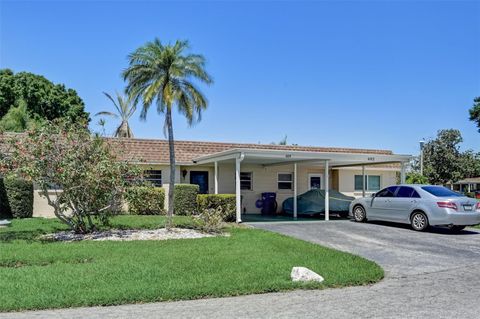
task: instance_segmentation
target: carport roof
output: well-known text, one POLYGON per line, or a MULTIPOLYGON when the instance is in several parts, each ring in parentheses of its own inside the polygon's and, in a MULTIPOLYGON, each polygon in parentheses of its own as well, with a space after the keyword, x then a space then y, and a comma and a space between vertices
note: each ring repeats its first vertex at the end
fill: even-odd
POLYGON ((313 164, 316 162, 321 163, 328 159, 331 168, 340 167, 362 165, 373 165, 397 163, 404 163, 410 161, 411 155, 405 155, 382 153, 338 152, 324 151, 290 150, 268 149, 235 148, 224 151, 195 158, 193 161, 197 164, 205 164, 226 161, 233 161, 237 158, 241 158, 243 163, 259 164, 267 166, 298 163, 299 164, 306 163, 313 164))

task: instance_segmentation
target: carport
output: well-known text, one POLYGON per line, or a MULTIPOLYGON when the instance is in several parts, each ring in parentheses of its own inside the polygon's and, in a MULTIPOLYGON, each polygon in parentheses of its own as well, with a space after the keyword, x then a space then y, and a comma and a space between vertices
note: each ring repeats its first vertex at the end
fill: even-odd
MULTIPOLYGON (((214 164, 214 186, 215 194, 218 194, 218 163, 231 163, 235 168, 236 220, 238 223, 242 222, 241 215, 241 194, 240 177, 241 165, 245 163, 259 165, 265 167, 281 165, 292 165, 293 171, 293 195, 294 199, 293 208, 293 218, 297 220, 297 166, 305 164, 322 166, 324 170, 325 206, 325 220, 329 220, 329 173, 331 169, 344 167, 359 166, 362 168, 363 181, 365 178, 365 167, 370 165, 389 164, 401 164, 400 180, 403 184, 405 180, 405 165, 410 159, 411 155, 381 154, 369 154, 341 152, 319 152, 261 149, 234 148, 229 150, 200 157, 193 160, 196 165, 214 164)), ((365 183, 363 183, 362 195, 365 196, 365 183)))

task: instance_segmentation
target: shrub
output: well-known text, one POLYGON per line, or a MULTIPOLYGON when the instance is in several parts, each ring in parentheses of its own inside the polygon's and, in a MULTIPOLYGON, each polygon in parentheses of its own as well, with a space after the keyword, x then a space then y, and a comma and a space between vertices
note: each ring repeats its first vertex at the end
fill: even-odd
POLYGON ((201 212, 206 209, 215 209, 221 207, 224 213, 223 215, 224 221, 228 222, 232 222, 236 220, 236 198, 234 194, 201 194, 197 196, 198 210, 201 212))
POLYGON ((2 179, 2 191, 1 189, 2 211, 3 215, 11 216, 14 218, 28 218, 33 216, 33 204, 34 200, 33 187, 33 183, 29 181, 22 179, 11 177, 2 179))
POLYGON ((130 214, 141 215, 158 215, 165 214, 164 204, 165 202, 165 189, 160 187, 142 186, 133 186, 128 188, 125 195, 125 198, 128 204, 128 209, 130 214))
POLYGON ((137 177, 137 169, 124 161, 120 161, 109 143, 97 136, 92 136, 85 123, 73 123, 57 120, 35 128, 20 136, 17 135, 7 140, 11 150, 7 158, 2 159, 0 167, 2 171, 13 172, 29 180, 34 180, 47 199, 49 204, 54 210, 55 216, 77 233, 87 233, 96 230, 99 225, 107 225, 111 215, 118 212, 123 199, 125 188, 137 177), (53 184, 63 191, 56 196, 50 196, 49 191, 53 184))
POLYGON ((197 226, 200 230, 211 233, 216 233, 220 232, 223 226, 223 222, 225 217, 225 212, 221 206, 216 207, 218 208, 207 208, 201 211, 199 215, 196 218, 197 226))
POLYGON ((476 195, 475 192, 465 192, 465 196, 473 198, 475 198, 476 195))
POLYGON ((174 190, 174 213, 177 215, 191 215, 196 213, 197 209, 197 195, 199 191, 199 186, 194 184, 176 184, 174 190))

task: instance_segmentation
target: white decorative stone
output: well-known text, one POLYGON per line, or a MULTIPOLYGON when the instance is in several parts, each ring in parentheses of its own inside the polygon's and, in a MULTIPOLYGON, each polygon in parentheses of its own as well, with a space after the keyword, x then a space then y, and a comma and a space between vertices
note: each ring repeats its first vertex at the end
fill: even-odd
POLYGON ((210 234, 201 232, 194 229, 173 228, 169 230, 162 228, 161 229, 143 230, 125 230, 115 229, 103 231, 99 231, 87 234, 77 234, 71 231, 65 231, 41 236, 42 239, 60 241, 79 241, 83 240, 106 241, 122 241, 145 240, 160 240, 183 239, 192 239, 208 237, 223 236, 229 236, 229 233, 219 234, 210 234))
POLYGON ((299 281, 304 282, 314 281, 319 282, 323 282, 324 278, 318 274, 309 269, 305 267, 293 267, 291 273, 291 277, 292 281, 297 282, 299 281))
POLYGON ((11 223, 10 221, 6 220, 0 220, 0 227, 6 227, 10 225, 11 223))

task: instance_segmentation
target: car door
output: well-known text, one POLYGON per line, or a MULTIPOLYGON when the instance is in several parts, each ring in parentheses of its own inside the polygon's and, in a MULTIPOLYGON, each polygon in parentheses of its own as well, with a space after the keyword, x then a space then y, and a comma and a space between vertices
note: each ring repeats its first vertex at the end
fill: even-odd
POLYGON ((380 191, 372 198, 370 207, 367 213, 368 218, 373 219, 389 221, 394 221, 391 220, 392 216, 392 209, 391 202, 397 189, 397 186, 390 186, 380 191))
POLYGON ((400 186, 395 194, 395 197, 391 199, 390 205, 392 209, 391 214, 391 221, 402 223, 409 223, 409 216, 411 211, 413 207, 416 203, 416 198, 412 198, 413 194, 419 195, 412 187, 404 186, 400 186))

